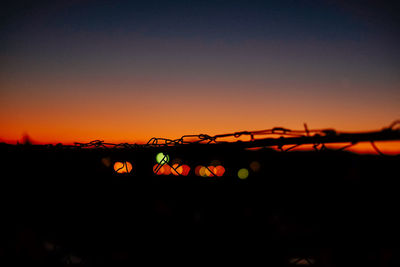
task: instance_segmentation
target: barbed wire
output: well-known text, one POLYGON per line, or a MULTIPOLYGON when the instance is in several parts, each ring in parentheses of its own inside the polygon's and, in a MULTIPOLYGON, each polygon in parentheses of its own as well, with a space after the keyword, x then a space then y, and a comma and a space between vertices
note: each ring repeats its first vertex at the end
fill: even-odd
POLYGON ((205 144, 218 143, 218 139, 233 137, 237 139, 243 136, 250 136, 250 141, 254 141, 256 136, 278 135, 280 136, 293 137, 310 136, 309 133, 314 133, 321 136, 331 135, 335 135, 336 131, 332 129, 310 130, 298 131, 300 130, 292 130, 280 127, 276 127, 271 129, 255 131, 242 131, 225 134, 220 134, 212 136, 206 134, 190 135, 184 135, 177 139, 159 138, 153 137, 145 144, 116 143, 108 143, 102 140, 94 140, 87 143, 74 142, 74 147, 87 148, 127 148, 167 146, 190 144, 198 144, 202 143, 205 144))
POLYGON ((333 135, 337 132, 333 129, 328 129, 310 130, 306 129, 301 131, 288 129, 281 127, 276 127, 271 129, 254 131, 241 131, 232 133, 224 134, 220 134, 212 136, 206 134, 192 135, 184 135, 180 138, 176 139, 156 138, 154 137, 149 140, 146 145, 159 146, 181 145, 186 144, 197 144, 202 143, 204 144, 217 143, 219 139, 233 137, 237 139, 244 136, 250 136, 250 141, 254 141, 256 136, 261 136, 276 135, 290 137, 296 137, 307 136, 311 133, 322 135, 333 135))
POLYGON ((380 155, 385 155, 375 145, 374 141, 391 140, 400 140, 400 120, 396 120, 388 126, 383 128, 379 131, 359 132, 339 132, 332 128, 318 129, 309 129, 306 123, 304 123, 304 130, 293 130, 281 127, 276 127, 269 129, 253 131, 241 131, 230 133, 213 135, 201 134, 184 135, 177 139, 159 138, 153 137, 146 144, 114 143, 109 143, 102 140, 96 140, 86 143, 81 143, 77 142, 71 147, 82 148, 118 148, 129 149, 153 147, 169 147, 196 144, 233 144, 238 143, 244 146, 255 146, 255 144, 262 146, 277 146, 280 151, 285 152, 292 150, 304 144, 312 144, 315 151, 320 151, 326 149, 325 143, 350 143, 336 150, 342 151, 355 145, 361 142, 370 142, 374 150, 380 155), (235 141, 223 141, 228 138, 238 139, 235 141), (250 137, 249 141, 243 141, 242 137, 250 137), (284 150, 283 146, 292 145, 284 150), (280 138, 272 138, 278 136, 280 138))

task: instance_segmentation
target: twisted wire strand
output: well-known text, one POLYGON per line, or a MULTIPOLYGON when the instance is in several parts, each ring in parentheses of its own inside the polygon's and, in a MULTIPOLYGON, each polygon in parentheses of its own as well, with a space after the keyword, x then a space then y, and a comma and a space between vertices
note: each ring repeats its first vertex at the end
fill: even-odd
MULTIPOLYGON (((231 138, 239 139, 243 137, 250 137, 250 142, 257 140, 256 137, 260 137, 265 138, 269 136, 278 136, 282 139, 293 137, 330 137, 342 134, 349 134, 349 132, 339 132, 331 128, 319 129, 309 129, 305 123, 304 125, 304 130, 293 130, 281 127, 276 127, 269 129, 250 131, 239 131, 231 133, 219 134, 212 136, 205 134, 194 134, 184 135, 177 139, 161 138, 152 137, 146 144, 114 143, 103 142, 105 140, 94 140, 87 143, 81 143, 77 142, 71 147, 82 148, 115 148, 130 149, 142 147, 164 147, 185 145, 192 144, 211 144, 228 143, 222 139, 231 138)), ((400 131, 400 120, 396 120, 387 127, 384 127, 380 132, 396 131, 400 131)), ((316 140, 313 144, 314 151, 319 151, 327 149, 323 141, 318 139, 318 143, 316 140)), ((285 149, 282 148, 283 145, 278 145, 278 148, 283 152, 289 151, 301 145, 302 144, 295 144, 290 147, 285 149)), ((384 155, 376 146, 374 143, 375 140, 371 140, 371 145, 379 155, 384 155)), ((339 149, 340 150, 344 150, 358 143, 355 141, 349 145, 339 149)), ((363 132, 366 133, 373 133, 371 132, 363 132)))

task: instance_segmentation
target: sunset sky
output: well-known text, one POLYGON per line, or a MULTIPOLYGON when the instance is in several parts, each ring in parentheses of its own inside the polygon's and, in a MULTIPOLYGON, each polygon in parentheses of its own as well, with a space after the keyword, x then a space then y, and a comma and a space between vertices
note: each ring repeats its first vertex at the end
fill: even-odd
POLYGON ((301 130, 305 121, 309 128, 333 128, 346 131, 378 130, 400 117, 400 40, 399 5, 391 1, 305 1, 301 0, 257 1, 77 1, 10 1, 2 7, 0 25, 0 142, 14 142, 27 133, 34 141, 45 143, 61 143, 83 142, 100 139, 110 142, 144 142, 153 137, 177 138, 182 135, 204 133, 212 135, 237 131, 269 129, 278 126, 301 130))

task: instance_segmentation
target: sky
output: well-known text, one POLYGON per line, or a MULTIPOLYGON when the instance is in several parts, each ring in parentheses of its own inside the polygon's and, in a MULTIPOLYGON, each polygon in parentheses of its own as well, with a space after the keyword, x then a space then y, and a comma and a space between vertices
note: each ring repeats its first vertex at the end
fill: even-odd
POLYGON ((0 141, 15 142, 25 135, 40 143, 62 143, 85 142, 97 139, 113 142, 142 143, 153 137, 177 138, 186 134, 218 134, 246 130, 261 130, 280 126, 292 129, 303 129, 303 123, 307 123, 308 128, 333 128, 344 131, 379 130, 400 118, 400 39, 399 4, 394 1, 310 1, 300 0, 260 1, 102 1, 73 0, 69 1, 10 1, 2 4, 0 26, 0 141))

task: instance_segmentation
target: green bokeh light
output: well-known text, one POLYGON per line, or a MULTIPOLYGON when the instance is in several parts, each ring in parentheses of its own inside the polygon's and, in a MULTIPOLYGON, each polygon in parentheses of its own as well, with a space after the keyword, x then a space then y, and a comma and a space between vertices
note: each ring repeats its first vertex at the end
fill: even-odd
POLYGON ((169 161, 169 156, 166 154, 164 154, 161 152, 156 155, 156 159, 157 163, 162 164, 168 163, 169 161))

